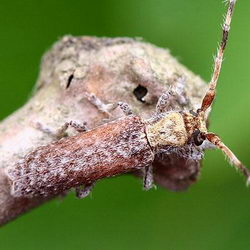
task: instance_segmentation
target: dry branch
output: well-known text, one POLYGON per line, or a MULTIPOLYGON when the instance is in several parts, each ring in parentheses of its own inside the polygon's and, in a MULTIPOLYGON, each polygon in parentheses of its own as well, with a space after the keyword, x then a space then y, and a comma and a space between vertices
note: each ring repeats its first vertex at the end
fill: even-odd
MULTIPOLYGON (((86 99, 86 92, 93 93, 105 103, 113 103, 119 101, 124 101, 128 103, 135 113, 146 119, 154 112, 156 102, 162 92, 174 84, 176 79, 181 76, 186 80, 185 93, 189 100, 188 106, 183 109, 192 109, 198 107, 204 94, 206 86, 202 80, 177 62, 167 51, 146 43, 126 38, 108 39, 104 38, 100 39, 92 37, 76 37, 66 36, 54 45, 52 49, 43 57, 40 75, 32 98, 21 108, 1 122, 0 129, 0 225, 5 223, 28 210, 53 197, 41 198, 14 198, 10 193, 10 183, 4 172, 6 168, 12 166, 28 153, 40 146, 45 145, 53 141, 53 137, 36 129, 35 124, 40 123, 52 131, 56 131, 66 122, 73 120, 81 123, 86 122, 89 128, 93 128, 107 122, 107 114, 100 111, 86 99)), ((172 190, 181 190, 186 188, 194 182, 199 172, 199 165, 191 165, 187 170, 180 160, 176 161, 176 155, 157 158, 154 163, 154 174, 156 183, 172 190)), ((113 121, 122 115, 117 109, 113 114, 113 121)), ((116 169, 116 174, 123 174, 125 169, 116 169)), ((73 135, 73 131, 69 131, 69 135, 73 135)))

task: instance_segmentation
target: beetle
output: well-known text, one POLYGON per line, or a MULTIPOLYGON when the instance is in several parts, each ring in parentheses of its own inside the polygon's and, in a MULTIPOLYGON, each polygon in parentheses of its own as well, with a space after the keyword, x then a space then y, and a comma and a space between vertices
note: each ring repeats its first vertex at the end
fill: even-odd
POLYGON ((205 149, 215 147, 221 150, 228 158, 232 165, 242 172, 249 183, 250 177, 250 172, 238 159, 234 154, 222 141, 218 135, 208 132, 207 125, 208 116, 215 98, 217 82, 220 74, 224 51, 227 43, 231 20, 236 0, 229 0, 227 12, 223 26, 222 39, 215 59, 213 74, 206 93, 199 108, 195 110, 178 110, 185 99, 180 90, 185 83, 185 79, 179 77, 174 88, 162 94, 158 101, 155 114, 149 120, 144 120, 138 116, 134 115, 126 103, 120 102, 110 105, 103 104, 96 96, 90 94, 86 97, 100 109, 109 112, 119 106, 126 116, 117 120, 110 122, 91 130, 87 130, 86 126, 71 122, 65 124, 59 131, 57 137, 63 135, 68 126, 72 126, 80 133, 74 136, 68 137, 38 148, 28 154, 14 166, 7 168, 6 173, 12 185, 11 195, 19 197, 50 196, 56 195, 75 187, 77 197, 82 198, 89 194, 95 182, 99 179, 143 168, 144 174, 144 189, 149 190, 153 185, 153 169, 152 164, 157 154, 169 155, 174 154, 189 161, 197 162, 201 160, 205 149))

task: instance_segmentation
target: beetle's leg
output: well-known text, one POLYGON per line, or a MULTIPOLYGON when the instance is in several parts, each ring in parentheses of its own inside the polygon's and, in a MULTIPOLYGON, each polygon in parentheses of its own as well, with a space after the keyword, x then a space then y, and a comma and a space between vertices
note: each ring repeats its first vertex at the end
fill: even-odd
POLYGON ((163 113, 169 111, 171 108, 171 102, 172 98, 173 98, 169 92, 169 91, 165 92, 164 92, 160 97, 157 103, 156 108, 156 112, 159 113, 163 113))
POLYGON ((65 136, 65 133, 69 126, 73 128, 78 132, 86 132, 87 130, 86 123, 80 124, 74 121, 69 121, 71 122, 66 122, 61 128, 56 131, 55 136, 59 139, 65 136))
POLYGON ((109 110, 109 106, 111 105, 103 103, 95 94, 86 92, 85 91, 84 95, 88 100, 88 101, 96 107, 100 112, 104 113, 109 116, 110 116, 109 110))
POLYGON ((49 127, 45 127, 42 123, 38 122, 32 122, 31 125, 32 127, 42 132, 51 136, 52 137, 54 137, 54 133, 55 134, 49 127))
POLYGON ((78 186, 80 187, 76 187, 76 190, 75 188, 77 198, 82 199, 88 196, 92 190, 95 184, 95 182, 92 182, 94 183, 90 183, 83 186, 85 187, 78 186))
POLYGON ((178 78, 174 85, 167 91, 162 94, 157 103, 156 108, 156 112, 159 113, 163 113, 173 110, 177 111, 178 110, 182 110, 184 106, 188 104, 188 100, 186 96, 184 88, 185 84, 185 80, 182 76, 182 78, 178 78))
POLYGON ((91 93, 89 93, 85 92, 85 97, 100 111, 108 115, 109 116, 111 116, 110 112, 114 110, 119 106, 121 110, 122 110, 125 115, 131 115, 132 113, 132 111, 127 103, 121 102, 114 103, 108 104, 103 103, 95 94, 91 93))
POLYGON ((129 115, 133 114, 132 110, 131 109, 127 103, 121 102, 116 102, 118 103, 111 104, 110 108, 110 112, 111 111, 117 108, 118 107, 120 108, 125 115, 129 115))
POLYGON ((147 166, 146 166, 144 170, 144 178, 143 180, 144 184, 143 182, 144 186, 143 184, 145 190, 148 190, 152 188, 153 186, 153 165, 151 164, 147 166))
POLYGON ((34 125, 35 128, 47 134, 56 139, 61 139, 61 138, 66 136, 67 134, 65 133, 68 127, 70 126, 74 128, 77 132, 83 132, 87 131, 86 123, 80 124, 76 122, 72 121, 68 122, 66 122, 63 126, 56 131, 55 132, 51 131, 51 129, 47 127, 44 127, 40 122, 36 122, 34 125))

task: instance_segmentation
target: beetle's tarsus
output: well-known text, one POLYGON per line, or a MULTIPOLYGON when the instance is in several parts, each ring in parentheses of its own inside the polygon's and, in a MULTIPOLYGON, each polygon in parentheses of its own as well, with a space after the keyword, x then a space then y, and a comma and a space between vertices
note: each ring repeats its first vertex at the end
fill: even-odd
POLYGON ((78 188, 77 186, 75 190, 76 192, 76 197, 80 199, 82 199, 88 196, 91 192, 95 184, 96 183, 92 183, 84 185, 84 187, 78 186, 78 188))

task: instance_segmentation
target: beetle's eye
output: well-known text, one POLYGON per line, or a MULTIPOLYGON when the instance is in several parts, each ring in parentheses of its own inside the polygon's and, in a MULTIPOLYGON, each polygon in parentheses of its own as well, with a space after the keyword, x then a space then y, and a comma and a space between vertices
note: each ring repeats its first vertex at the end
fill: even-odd
POLYGON ((200 146, 206 138, 205 137, 203 133, 201 133, 199 129, 198 129, 194 131, 192 137, 194 142, 196 146, 200 146))

